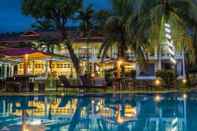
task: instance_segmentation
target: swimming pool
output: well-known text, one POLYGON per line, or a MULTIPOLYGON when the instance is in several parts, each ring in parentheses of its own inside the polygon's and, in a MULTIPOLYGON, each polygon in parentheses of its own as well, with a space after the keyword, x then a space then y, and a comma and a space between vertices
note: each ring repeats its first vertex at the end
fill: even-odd
POLYGON ((193 94, 177 94, 137 95, 131 94, 119 95, 99 95, 77 96, 0 96, 0 130, 3 131, 65 131, 79 131, 77 130, 86 131, 134 131, 196 131, 197 127, 196 120, 197 122, 197 95, 193 94))

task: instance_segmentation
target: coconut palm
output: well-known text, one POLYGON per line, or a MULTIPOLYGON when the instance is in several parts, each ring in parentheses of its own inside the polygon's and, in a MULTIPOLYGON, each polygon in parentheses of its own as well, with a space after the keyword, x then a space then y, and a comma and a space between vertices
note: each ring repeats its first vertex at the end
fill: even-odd
POLYGON ((34 18, 38 21, 45 21, 50 20, 50 21, 55 28, 54 29, 61 33, 61 40, 63 44, 64 42, 65 47, 68 51, 72 62, 76 72, 78 79, 81 73, 80 65, 80 61, 74 51, 72 44, 73 39, 67 27, 67 26, 72 18, 76 15, 77 11, 81 8, 82 2, 82 0, 61 0, 57 1, 51 0, 44 1, 46 0, 23 0, 22 4, 22 8, 23 14, 31 16, 34 18))
POLYGON ((85 7, 80 10, 79 13, 78 20, 79 18, 80 24, 80 29, 82 33, 83 36, 81 37, 85 37, 86 41, 87 51, 86 49, 87 53, 86 51, 87 55, 86 57, 87 61, 87 68, 86 66, 87 73, 90 73, 89 64, 89 46, 91 35, 93 31, 94 25, 94 18, 93 20, 94 14, 94 10, 92 6, 93 5, 89 5, 86 9, 85 7))
POLYGON ((146 29, 149 34, 149 40, 158 47, 158 51, 161 52, 160 49, 160 43, 162 42, 163 38, 163 27, 164 23, 170 23, 172 26, 172 35, 175 42, 176 47, 181 49, 191 47, 190 36, 187 29, 191 27, 191 25, 196 25, 197 21, 197 18, 195 12, 197 11, 197 7, 195 3, 189 0, 152 0, 150 1, 143 1, 141 5, 141 15, 142 17, 140 19, 141 23, 145 23, 148 25, 146 29), (182 44, 179 43, 184 43, 182 44), (179 47, 182 46, 181 48, 179 47))
POLYGON ((110 11, 102 9, 103 10, 99 10, 99 11, 95 13, 95 27, 96 31, 102 34, 104 29, 104 28, 103 24, 104 26, 107 19, 108 19, 110 15, 110 11))
POLYGON ((137 58, 138 59, 143 61, 144 62, 146 58, 145 48, 148 44, 148 42, 146 38, 145 39, 146 35, 144 31, 144 26, 146 25, 140 25, 138 18, 139 16, 138 11, 135 7, 137 2, 134 0, 111 0, 112 5, 113 9, 112 10, 111 15, 106 21, 104 27, 104 33, 105 41, 102 45, 100 49, 100 55, 102 59, 102 61, 107 54, 107 53, 110 48, 115 45, 116 46, 118 51, 117 58, 118 59, 128 59, 126 54, 128 49, 130 48, 135 54, 137 58))

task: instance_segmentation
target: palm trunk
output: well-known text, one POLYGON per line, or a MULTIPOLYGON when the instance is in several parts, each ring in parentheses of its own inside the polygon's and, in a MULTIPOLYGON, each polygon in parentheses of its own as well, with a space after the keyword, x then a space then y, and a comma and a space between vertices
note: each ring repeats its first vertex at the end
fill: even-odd
POLYGON ((116 70, 117 74, 116 79, 120 79, 121 77, 121 73, 122 61, 125 57, 125 49, 126 51, 124 44, 125 46, 125 42, 123 38, 122 42, 118 47, 118 61, 116 63, 116 70))
POLYGON ((50 72, 51 74, 53 72, 52 65, 53 61, 51 60, 49 60, 49 64, 50 72))
POLYGON ((65 41, 65 45, 66 45, 69 52, 70 56, 71 59, 76 72, 77 78, 79 81, 80 79, 81 70, 80 65, 80 61, 74 51, 74 49, 73 49, 71 44, 70 41, 65 41))
MULTIPOLYGON (((80 63, 80 60, 79 59, 75 53, 70 40, 69 39, 67 35, 66 30, 64 26, 64 24, 61 29, 60 27, 60 31, 62 36, 62 42, 63 40, 67 48, 72 62, 76 72, 77 80, 81 80, 80 79, 81 71, 80 63)), ((79 81, 78 82, 81 84, 81 82, 79 81)))

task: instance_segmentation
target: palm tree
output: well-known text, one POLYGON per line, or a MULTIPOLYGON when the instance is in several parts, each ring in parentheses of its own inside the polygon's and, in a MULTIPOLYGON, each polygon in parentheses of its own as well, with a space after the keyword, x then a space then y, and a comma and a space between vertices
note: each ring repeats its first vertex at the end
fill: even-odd
POLYGON ((197 7, 195 3, 189 0, 152 0, 150 1, 143 1, 141 5, 141 16, 144 16, 140 18, 141 23, 147 24, 148 25, 146 29, 149 33, 149 40, 158 47, 159 57, 161 52, 160 43, 162 42, 163 38, 163 27, 164 23, 169 23, 171 24, 173 29, 172 31, 172 35, 175 41, 175 46, 177 47, 181 45, 178 43, 183 43, 181 46, 184 47, 191 47, 191 45, 187 45, 192 43, 188 43, 190 36, 188 32, 188 28, 189 28, 197 23, 197 18, 195 12, 197 11, 197 7), (185 41, 185 37, 187 40, 187 44, 182 42, 185 41))
POLYGON ((89 48, 90 38, 93 31, 94 21, 93 22, 94 11, 92 5, 90 5, 86 8, 84 8, 79 11, 79 16, 78 18, 80 22, 80 29, 83 34, 82 34, 84 38, 85 36, 86 42, 87 50, 86 54, 87 52, 86 60, 87 58, 87 65, 86 70, 88 74, 91 73, 89 67, 89 48))
POLYGON ((110 16, 110 11, 102 9, 103 10, 99 10, 99 11, 95 13, 95 29, 97 32, 102 34, 104 29, 104 28, 103 24, 104 26, 106 21, 110 16))
MULTIPOLYGON (((102 45, 100 49, 100 54, 98 54, 102 57, 102 61, 106 55, 109 49, 114 45, 117 47, 118 52, 117 56, 117 60, 122 59, 127 59, 127 55, 126 53, 129 48, 132 49, 138 59, 144 61, 146 58, 145 47, 147 46, 148 42, 144 37, 146 37, 145 33, 143 29, 144 29, 138 22, 138 12, 135 8, 136 2, 135 0, 111 0, 112 5, 113 9, 112 10, 111 15, 106 21, 104 27, 104 32, 105 41, 102 45)), ((117 78, 120 78, 120 72, 118 68, 118 64, 116 64, 117 72, 117 78)))
POLYGON ((72 41, 76 38, 73 38, 73 35, 71 35, 67 27, 71 19, 72 21, 73 19, 73 17, 76 16, 77 11, 80 9, 83 1, 81 0, 62 0, 58 1, 50 0, 45 1, 43 0, 23 0, 22 5, 23 14, 31 16, 37 20, 38 21, 45 21, 50 20, 51 24, 55 26, 54 27, 53 29, 58 31, 61 35, 61 42, 64 43, 65 47, 68 51, 72 62, 76 72, 77 77, 78 79, 81 73, 80 61, 75 52, 72 45, 72 41))
MULTIPOLYGON (((46 34, 47 35, 43 35, 40 39, 36 41, 32 41, 30 45, 31 45, 31 48, 45 52, 49 54, 54 54, 56 49, 60 49, 61 48, 61 44, 59 40, 56 38, 46 34)), ((46 19, 47 20, 37 20, 37 22, 31 26, 36 30, 40 30, 38 31, 42 30, 41 31, 45 30, 49 31, 48 30, 54 29, 54 25, 52 24, 50 20, 46 19)), ((50 73, 54 72, 52 70, 52 60, 49 60, 49 63, 50 73)))

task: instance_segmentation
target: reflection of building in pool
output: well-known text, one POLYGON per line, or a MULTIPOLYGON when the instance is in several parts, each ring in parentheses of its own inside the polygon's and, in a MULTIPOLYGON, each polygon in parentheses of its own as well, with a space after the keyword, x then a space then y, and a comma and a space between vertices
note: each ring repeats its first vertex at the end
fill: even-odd
MULTIPOLYGON (((46 115, 59 116, 63 115, 66 116, 72 116, 72 113, 73 115, 75 111, 77 106, 76 107, 77 101, 76 99, 73 99, 66 104, 62 107, 59 107, 61 100, 62 99, 57 99, 59 100, 55 100, 50 103, 48 103, 41 101, 28 101, 28 107, 33 107, 31 108, 26 110, 27 114, 30 116, 41 117, 42 115, 42 117, 46 115)), ((22 110, 20 109, 16 109, 12 114, 16 116, 22 116, 22 110)), ((16 107, 20 107, 21 105, 20 101, 19 103, 16 103, 16 107)))
POLYGON ((197 127, 196 121, 197 117, 197 114, 196 116, 197 112, 197 105, 196 107, 197 103, 197 96, 195 92, 194 94, 190 94, 189 100, 190 99, 187 103, 187 113, 188 111, 187 116, 188 121, 187 126, 188 127, 187 131, 193 131, 195 129, 196 131, 197 127))
MULTIPOLYGON (((150 97, 140 97, 126 98, 117 100, 112 98, 113 99, 95 98, 68 98, 66 97, 61 99, 59 98, 50 99, 46 97, 43 99, 32 98, 25 101, 22 98, 18 99, 8 99, 5 97, 0 97, 0 114, 5 117, 6 120, 9 115, 19 116, 19 119, 22 114, 22 109, 26 109, 27 117, 31 120, 44 120, 45 123, 56 124, 56 130, 67 130, 71 127, 73 127, 77 130, 81 129, 90 130, 94 130, 98 129, 103 130, 115 130, 115 131, 120 129, 136 131, 167 131, 165 130, 174 131, 185 131, 187 124, 187 104, 186 97, 161 97, 160 101, 156 101, 150 97)), ((48 126, 53 127, 48 124, 48 126)))
MULTIPOLYGON (((187 114, 186 105, 187 107, 186 98, 184 97, 179 97, 177 98, 173 97, 165 98, 159 100, 161 101, 154 101, 156 102, 150 101, 143 101, 141 104, 141 109, 139 118, 141 118, 141 123, 142 121, 144 125, 144 129, 147 131, 152 131, 153 129, 157 131, 157 130, 162 131, 185 131, 187 126, 187 117, 186 119, 187 114), (147 110, 142 110, 145 109, 147 110)), ((141 126, 140 126, 138 127, 143 127, 141 126)))

